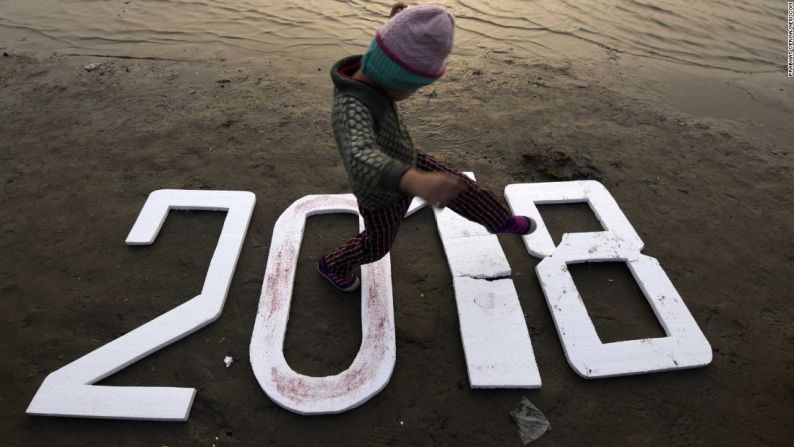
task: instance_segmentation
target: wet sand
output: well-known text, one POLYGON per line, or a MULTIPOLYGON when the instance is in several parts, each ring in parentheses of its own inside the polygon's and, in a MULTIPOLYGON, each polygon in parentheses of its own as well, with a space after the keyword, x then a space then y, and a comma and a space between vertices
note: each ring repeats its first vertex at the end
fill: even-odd
MULTIPOLYGON (((549 417, 553 429, 533 445, 787 445, 794 437, 794 368, 792 316, 794 252, 792 214, 791 85, 778 78, 760 88, 752 76, 734 75, 695 82, 685 71, 624 55, 596 65, 491 52, 477 58, 453 58, 444 80, 401 105, 418 147, 475 174, 480 182, 499 192, 509 183, 594 178, 604 182, 645 242, 645 254, 657 257, 715 350, 713 364, 700 369, 599 380, 582 380, 567 364, 534 271, 536 263, 516 237, 500 236, 526 318, 543 381, 541 390, 469 390, 451 281, 432 213, 427 209, 405 221, 392 252, 398 360, 389 386, 361 407, 336 416, 302 417, 279 408, 258 387, 248 362, 248 349, 274 221, 289 204, 304 195, 348 192, 346 177, 331 136, 329 63, 298 73, 235 60, 174 61, 27 55, 12 52, 0 60, 0 246, 1 382, 0 428, 8 445, 218 445, 521 445, 518 433, 508 414, 525 395, 549 417), (193 297, 199 289, 223 221, 221 212, 172 213, 152 247, 126 247, 123 242, 149 192, 163 188, 248 190, 257 193, 257 205, 222 316, 211 325, 104 380, 103 384, 195 387, 198 391, 189 420, 184 424, 29 417, 23 413, 42 380, 49 373, 193 297), (673 74, 686 86, 700 82, 714 89, 674 90, 673 74), (87 73, 84 64, 102 62, 101 68, 87 73), (236 359, 228 370, 222 362, 227 354, 236 359)), ((323 251, 345 241, 357 228, 351 216, 320 216, 309 220, 300 256, 285 350, 288 361, 299 372, 314 375, 334 374, 349 366, 360 342, 359 297, 335 292, 316 275, 312 262, 323 251)), ((625 266, 599 264, 571 269, 601 337, 607 341, 660 336, 662 331, 625 266)), ((542 211, 558 241, 562 232, 598 229, 593 213, 585 206, 548 206, 542 211)))

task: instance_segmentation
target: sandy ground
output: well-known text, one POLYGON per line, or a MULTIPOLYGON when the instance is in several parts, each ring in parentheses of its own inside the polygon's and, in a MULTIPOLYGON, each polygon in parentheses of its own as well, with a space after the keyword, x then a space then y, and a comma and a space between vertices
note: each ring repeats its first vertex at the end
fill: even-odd
MULTIPOLYGON (((480 182, 499 192, 509 183, 594 178, 607 186, 646 243, 645 253, 659 259, 713 347, 714 363, 701 369, 600 380, 582 380, 567 364, 533 268, 538 261, 526 253, 518 237, 500 237, 527 320, 544 385, 541 390, 470 390, 468 384, 450 275, 431 212, 425 209, 405 222, 392 252, 398 355, 392 380, 380 394, 356 410, 335 416, 301 417, 277 407, 259 388, 246 358, 274 221, 290 203, 306 194, 348 192, 346 177, 329 129, 330 89, 326 65, 289 76, 270 66, 218 61, 187 62, 76 57, 40 57, 11 54, 0 58, 0 308, 3 323, 0 339, 0 431, 5 445, 28 446, 435 445, 519 446, 522 442, 508 414, 525 395, 551 420, 552 430, 533 445, 788 445, 794 438, 794 330, 791 323, 794 264, 791 131, 792 104, 743 94, 739 84, 717 84, 746 99, 724 106, 695 100, 703 89, 678 97, 665 93, 666 82, 639 82, 633 73, 649 68, 623 61, 603 69, 560 63, 515 60, 506 54, 491 54, 473 62, 453 59, 445 80, 401 105, 419 147, 476 174, 480 182), (123 242, 149 192, 163 188, 229 189, 255 191, 257 205, 222 316, 215 323, 104 380, 104 384, 196 387, 198 393, 187 423, 162 423, 29 417, 23 412, 45 375, 197 295, 224 218, 220 212, 172 213, 153 247, 128 248, 123 242), (675 103, 723 110, 716 118, 682 111, 675 103), (103 67, 88 73, 82 65, 100 61, 103 67), (221 362, 227 354, 237 359, 229 370, 221 362)), ((348 366, 360 344, 359 297, 335 292, 314 273, 313 259, 355 233, 355 219, 349 216, 311 217, 302 247, 285 350, 288 361, 299 372, 314 375, 335 374, 348 366)), ((623 264, 579 265, 571 269, 601 336, 606 342, 664 334, 623 264)), ((547 206, 542 211, 558 241, 561 233, 599 228, 587 206, 547 206)), ((791 82, 778 96, 791 99, 791 82)))

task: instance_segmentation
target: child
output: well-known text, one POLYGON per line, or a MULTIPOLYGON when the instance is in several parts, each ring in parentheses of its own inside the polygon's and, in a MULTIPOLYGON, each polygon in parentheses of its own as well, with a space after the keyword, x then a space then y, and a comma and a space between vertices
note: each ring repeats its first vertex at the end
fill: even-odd
POLYGON ((388 253, 412 198, 417 196, 438 207, 448 206, 463 217, 481 224, 493 233, 528 234, 534 230, 536 224, 526 216, 513 216, 492 192, 483 189, 459 171, 415 149, 394 102, 409 98, 418 88, 431 84, 445 72, 445 61, 451 50, 454 30, 454 17, 443 7, 432 5, 409 7, 399 3, 392 8, 392 18, 378 31, 365 55, 345 57, 333 66, 331 74, 334 85, 332 120, 335 138, 359 205, 359 211, 365 223, 365 230, 346 244, 321 257, 318 262, 318 272, 337 288, 344 291, 355 291, 361 283, 353 270, 360 265, 376 261, 388 253))

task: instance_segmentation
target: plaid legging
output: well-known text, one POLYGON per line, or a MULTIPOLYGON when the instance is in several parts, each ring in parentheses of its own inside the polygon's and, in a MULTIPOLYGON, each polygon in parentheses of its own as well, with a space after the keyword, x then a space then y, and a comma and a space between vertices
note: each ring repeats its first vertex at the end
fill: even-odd
MULTIPOLYGON (((359 208, 365 224, 365 230, 347 243, 324 256, 327 265, 335 274, 346 275, 359 265, 376 261, 386 255, 395 239, 401 222, 413 198, 403 193, 402 197, 389 206, 375 210, 359 208)), ((443 163, 428 155, 418 152, 417 164, 416 168, 423 171, 442 171, 460 177, 466 184, 465 190, 449 203, 448 207, 463 217, 483 225, 491 232, 495 232, 504 225, 512 215, 506 206, 491 192, 481 188, 473 181, 456 169, 443 163)))

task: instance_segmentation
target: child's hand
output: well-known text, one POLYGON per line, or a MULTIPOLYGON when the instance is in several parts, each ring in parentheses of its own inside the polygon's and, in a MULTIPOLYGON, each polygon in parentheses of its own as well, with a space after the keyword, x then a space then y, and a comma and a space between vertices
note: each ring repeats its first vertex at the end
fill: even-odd
POLYGON ((423 172, 411 167, 402 177, 400 181, 400 188, 402 191, 421 198, 434 206, 440 207, 444 207, 462 192, 466 189, 466 183, 456 176, 441 172, 423 172))

